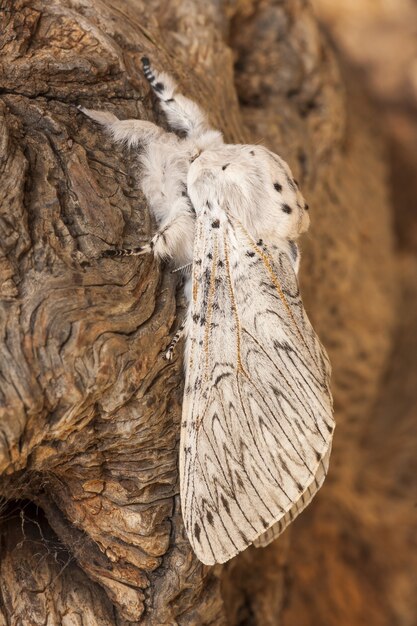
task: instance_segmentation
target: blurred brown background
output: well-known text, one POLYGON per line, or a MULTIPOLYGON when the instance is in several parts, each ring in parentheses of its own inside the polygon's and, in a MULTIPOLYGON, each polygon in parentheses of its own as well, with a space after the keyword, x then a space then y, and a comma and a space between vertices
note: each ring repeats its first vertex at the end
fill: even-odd
POLYGON ((391 174, 392 201, 395 211, 395 221, 400 247, 417 250, 417 0, 312 0, 316 15, 332 39, 340 57, 357 71, 359 83, 376 104, 375 113, 380 124, 381 131, 388 139, 391 174))

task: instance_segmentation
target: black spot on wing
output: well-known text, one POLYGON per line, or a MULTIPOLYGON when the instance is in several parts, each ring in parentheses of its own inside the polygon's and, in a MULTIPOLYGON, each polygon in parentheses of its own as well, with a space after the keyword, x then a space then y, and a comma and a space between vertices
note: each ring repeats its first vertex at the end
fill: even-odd
POLYGON ((194 533, 196 538, 199 543, 200 541, 200 537, 201 531, 200 526, 196 523, 195 522, 194 529, 194 533))
POLYGON ((212 225, 211 223, 212 228, 219 228, 220 226, 220 222, 217 218, 216 220, 213 220, 212 225))
POLYGON ((280 183, 276 182, 274 184, 274 188, 277 192, 281 192, 282 190, 282 185, 280 183))
POLYGON ((292 213, 292 209, 289 205, 285 203, 286 204, 282 204, 281 207, 282 211, 287 214, 291 214, 292 213))

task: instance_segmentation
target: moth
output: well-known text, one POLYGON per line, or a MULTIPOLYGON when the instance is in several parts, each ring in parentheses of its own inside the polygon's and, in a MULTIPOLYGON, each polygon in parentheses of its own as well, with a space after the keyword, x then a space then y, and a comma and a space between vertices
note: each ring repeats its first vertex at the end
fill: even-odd
POLYGON ((146 120, 120 120, 112 113, 79 107, 82 112, 105 127, 116 141, 138 149, 142 172, 142 188, 158 227, 150 242, 136 248, 105 251, 107 257, 152 254, 158 259, 171 259, 175 265, 186 269, 184 289, 190 305, 184 322, 168 348, 166 357, 171 359, 176 342, 185 334, 185 383, 180 442, 180 484, 182 512, 187 535, 197 557, 205 564, 223 563, 251 545, 265 546, 278 536, 310 502, 322 484, 327 473, 334 425, 330 387, 330 361, 303 308, 297 277, 300 260, 297 238, 309 228, 309 211, 287 163, 262 145, 225 145, 221 132, 212 128, 200 106, 178 92, 173 78, 152 68, 148 58, 142 58, 144 73, 174 132, 169 132, 146 120))

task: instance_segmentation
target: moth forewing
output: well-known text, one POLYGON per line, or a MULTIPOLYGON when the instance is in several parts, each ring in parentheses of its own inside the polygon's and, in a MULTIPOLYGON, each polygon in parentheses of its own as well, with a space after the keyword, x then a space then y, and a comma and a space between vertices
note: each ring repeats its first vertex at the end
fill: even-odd
POLYGON ((236 219, 231 219, 219 205, 200 212, 197 222, 194 263, 193 296, 190 308, 190 326, 181 440, 181 487, 183 516, 190 541, 199 559, 208 564, 224 562, 251 544, 263 545, 275 538, 308 503, 321 485, 327 470, 333 427, 328 375, 322 348, 302 306, 297 280, 286 244, 271 253, 263 242, 255 242, 236 219))
POLYGON ((286 514, 263 534, 258 537, 253 543, 255 547, 265 547, 279 536, 288 526, 308 505, 321 487, 327 474, 329 464, 331 449, 331 443, 318 469, 317 473, 309 486, 286 514))

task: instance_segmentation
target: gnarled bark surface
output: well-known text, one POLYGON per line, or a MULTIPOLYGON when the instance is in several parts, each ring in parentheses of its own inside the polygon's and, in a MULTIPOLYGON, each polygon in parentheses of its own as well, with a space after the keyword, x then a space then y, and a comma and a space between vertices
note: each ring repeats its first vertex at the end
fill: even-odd
MULTIPOLYGON (((386 537, 374 537, 373 526, 378 512, 361 515, 357 507, 367 500, 366 485, 359 478, 365 459, 362 443, 370 427, 369 417, 390 352, 396 296, 392 239, 383 150, 376 139, 371 115, 357 96, 346 98, 338 66, 303 0, 231 0, 226 3, 87 0, 4 0, 2 6, 0 77, 1 206, 0 308, 0 492, 3 504, 0 573, 0 624, 239 624, 360 624, 352 618, 367 607, 374 624, 394 624, 395 610, 384 597, 371 597, 358 569, 363 549, 378 551, 386 537), (97 258, 110 245, 136 245, 149 237, 153 227, 139 186, 140 174, 133 154, 116 149, 98 128, 76 111, 76 104, 111 110, 122 118, 134 117, 164 122, 139 68, 142 54, 177 77, 183 91, 200 102, 229 141, 262 141, 288 160, 310 203, 313 226, 303 246, 302 281, 307 309, 333 359, 337 426, 331 474, 323 493, 287 534, 265 550, 250 549, 223 568, 206 568, 195 559, 184 534, 178 500, 177 455, 182 388, 181 357, 168 364, 160 355, 184 313, 179 280, 147 257, 116 261, 97 258), (330 596, 335 610, 322 608, 330 596)), ((384 461, 375 457, 374 472, 379 473, 384 461)), ((381 483, 378 505, 387 497, 381 483)))

